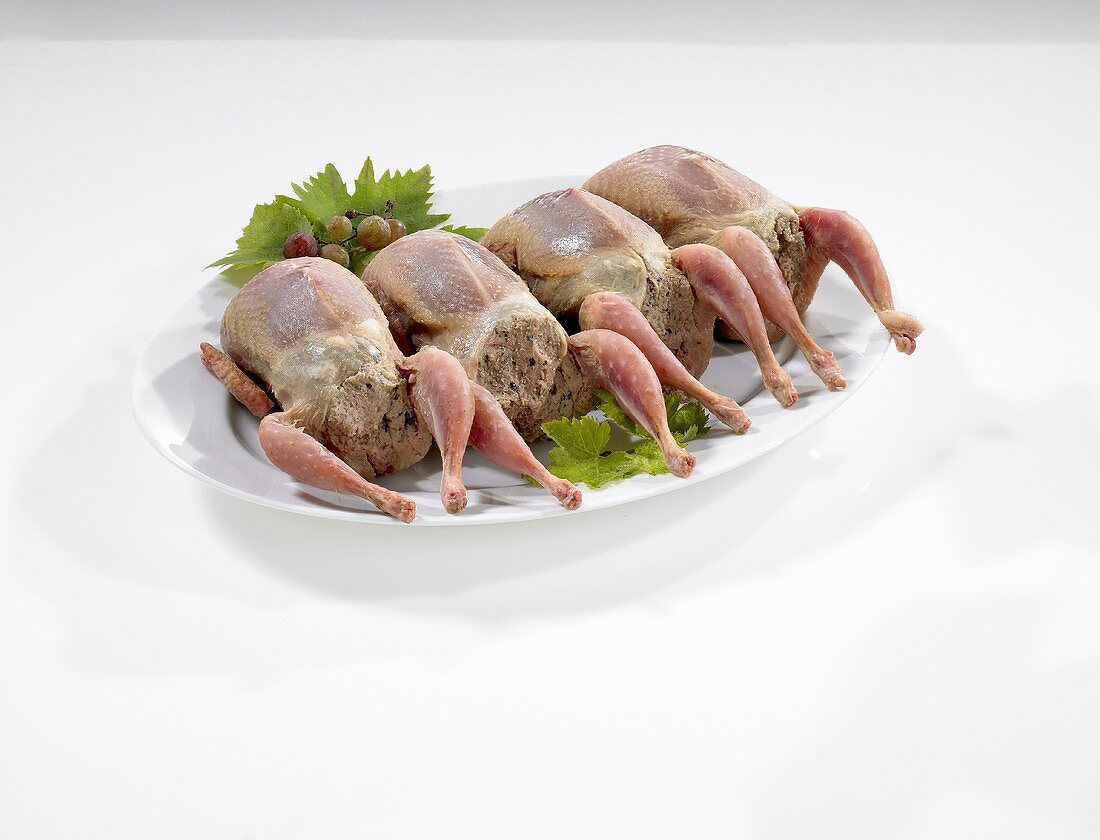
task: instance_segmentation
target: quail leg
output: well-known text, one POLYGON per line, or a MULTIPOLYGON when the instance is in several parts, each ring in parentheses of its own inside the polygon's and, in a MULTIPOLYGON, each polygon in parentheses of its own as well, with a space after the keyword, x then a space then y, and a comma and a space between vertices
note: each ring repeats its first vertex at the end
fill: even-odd
POLYGON ((209 343, 203 341, 200 345, 202 363, 226 388, 231 395, 258 417, 262 417, 267 414, 274 408, 274 404, 265 392, 251 380, 229 356, 209 343))
POLYGON ((582 329, 607 329, 625 336, 645 355, 661 383, 701 402, 722 422, 738 434, 746 433, 751 425, 748 415, 733 399, 713 392, 691 375, 683 365, 662 341, 639 310, 621 296, 608 292, 596 292, 587 296, 580 307, 579 319, 582 329))
POLYGON ((369 501, 382 511, 406 523, 414 518, 416 511, 415 503, 400 494, 369 482, 316 440, 294 424, 283 412, 268 415, 261 420, 259 428, 259 439, 264 452, 273 464, 296 480, 320 489, 351 494, 369 501))
POLYGON ((569 345, 583 372, 594 386, 610 390, 624 411, 657 441, 670 472, 680 477, 687 477, 693 471, 696 459, 676 442, 668 426, 667 417, 659 378, 643 352, 627 338, 618 333, 603 329, 590 329, 569 337, 569 345))
POLYGON ((891 335, 898 350, 909 355, 916 349, 915 339, 923 332, 923 324, 913 316, 894 309, 890 283, 876 246, 868 231, 851 215, 842 211, 820 208, 799 208, 799 219, 809 252, 807 264, 818 276, 829 260, 837 263, 850 277, 891 335))
POLYGON ((722 230, 711 242, 733 260, 746 278, 758 301, 763 315, 771 321, 795 341, 815 374, 832 390, 840 390, 846 386, 842 372, 833 354, 817 345, 806 329, 797 311, 788 286, 768 246, 757 236, 746 228, 735 226, 722 230))
POLYGON ((574 510, 581 504, 581 491, 570 482, 552 475, 534 455, 490 392, 476 383, 471 382, 471 390, 474 402, 474 416, 469 439, 469 443, 491 461, 510 471, 531 476, 569 510, 574 510))
POLYGON ((748 346, 757 359, 765 385, 782 406, 789 407, 797 401, 798 395, 790 376, 780 366, 769 343, 761 309, 751 286, 734 261, 716 247, 702 244, 690 244, 672 250, 673 259, 689 279, 695 293, 715 310, 722 321, 735 331, 748 346))
POLYGON ((434 347, 426 347, 399 364, 399 368, 408 376, 413 404, 418 416, 426 421, 442 454, 443 474, 440 491, 442 503, 448 513, 454 514, 463 510, 467 503, 467 494, 461 478, 462 460, 469 437, 474 415, 474 402, 466 372, 454 357, 434 347))

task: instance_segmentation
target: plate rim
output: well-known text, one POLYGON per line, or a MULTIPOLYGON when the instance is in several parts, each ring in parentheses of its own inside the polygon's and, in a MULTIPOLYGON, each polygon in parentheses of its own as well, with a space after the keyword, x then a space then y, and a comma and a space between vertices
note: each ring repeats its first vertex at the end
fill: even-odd
MULTIPOLYGON (((755 448, 748 457, 735 464, 710 471, 697 472, 689 483, 663 482, 610 498, 595 506, 585 503, 572 512, 559 505, 508 517, 478 517, 476 513, 424 518, 419 515, 407 524, 385 515, 367 515, 373 511, 315 505, 293 504, 242 489, 205 473, 176 454, 155 432, 139 407, 153 379, 153 372, 147 369, 149 355, 159 337, 193 298, 219 282, 233 286, 220 271, 198 287, 163 318, 144 343, 135 363, 131 377, 130 402, 131 415, 144 437, 157 452, 182 472, 229 496, 271 509, 299 515, 368 525, 434 527, 507 525, 605 510, 689 487, 729 473, 757 460, 796 438, 829 416, 861 389, 888 353, 891 342, 883 335, 862 354, 868 366, 864 374, 841 391, 830 392, 830 399, 787 434, 755 448)), ((433 205, 459 191, 497 188, 511 184, 572 180, 575 176, 544 175, 527 178, 507 179, 436 190, 433 205)), ((741 405, 747 410, 760 400, 771 398, 766 390, 762 389, 741 405)), ((582 490, 587 502, 588 494, 601 492, 585 485, 582 490)))

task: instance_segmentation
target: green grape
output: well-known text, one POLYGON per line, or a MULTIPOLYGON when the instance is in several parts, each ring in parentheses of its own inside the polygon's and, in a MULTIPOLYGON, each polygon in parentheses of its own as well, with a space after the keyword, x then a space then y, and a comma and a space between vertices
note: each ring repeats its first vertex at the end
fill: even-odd
POLYGON ((356 235, 359 243, 368 250, 375 250, 385 247, 390 241, 391 237, 390 228, 386 220, 379 216, 368 216, 359 222, 356 235))
POLYGON ((318 253, 318 244, 316 239, 310 234, 300 232, 290 235, 285 242, 283 251, 284 257, 288 259, 302 257, 315 257, 318 253))
POLYGON ((407 229, 404 223, 398 219, 392 218, 387 220, 388 225, 390 229, 391 238, 390 242, 407 235, 407 229))
POLYGON ((342 215, 337 215, 329 219, 326 225, 326 231, 330 239, 336 242, 342 242, 350 238, 354 232, 354 228, 350 219, 342 215))
POLYGON ((337 263, 346 269, 349 265, 350 261, 349 255, 346 249, 340 245, 329 243, 320 247, 320 255, 321 257, 337 263))

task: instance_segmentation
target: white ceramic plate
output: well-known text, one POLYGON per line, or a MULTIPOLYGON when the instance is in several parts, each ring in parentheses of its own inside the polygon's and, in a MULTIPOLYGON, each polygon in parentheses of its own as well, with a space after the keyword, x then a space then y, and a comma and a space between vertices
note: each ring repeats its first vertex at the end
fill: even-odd
MULTIPOLYGON (((764 389, 753 357, 741 343, 719 343, 703 380, 710 388, 737 398, 754 421, 749 434, 737 437, 715 422, 709 435, 688 445, 699 461, 692 477, 638 476, 596 491, 582 485, 584 501, 578 512, 566 512, 545 492, 494 466, 470 449, 462 472, 470 495, 467 510, 455 516, 444 513, 439 498, 440 460, 434 447, 424 461, 395 475, 375 480, 410 497, 417 503, 417 525, 487 524, 582 513, 672 491, 735 469, 786 442, 836 409, 867 379, 889 346, 889 337, 851 283, 833 268, 827 271, 807 318, 807 326, 819 344, 837 354, 849 387, 843 392, 828 392, 786 338, 777 347, 777 355, 793 378, 801 398, 793 409, 782 409, 764 389)), ((318 490, 295 482, 268 462, 258 443, 257 420, 233 399, 199 362, 199 342, 218 343, 222 311, 238 289, 218 275, 203 286, 176 311, 149 341, 136 369, 132 393, 135 415, 144 434, 157 450, 182 470, 232 495, 278 509, 316 516, 382 525, 401 524, 359 499, 318 490)), ((452 213, 455 223, 486 226, 523 202, 543 192, 582 182, 583 178, 555 177, 495 183, 436 193, 435 205, 452 213)), ((545 463, 549 443, 533 447, 545 463)))

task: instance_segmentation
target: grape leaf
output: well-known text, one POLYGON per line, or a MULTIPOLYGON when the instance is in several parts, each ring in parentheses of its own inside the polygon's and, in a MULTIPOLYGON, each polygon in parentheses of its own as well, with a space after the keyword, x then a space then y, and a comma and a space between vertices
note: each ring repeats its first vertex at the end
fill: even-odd
POLYGON ((632 474, 638 474, 643 473, 657 475, 668 473, 669 471, 659 446, 652 438, 646 438, 638 443, 630 452, 635 470, 632 474))
POLYGON ((443 226, 439 229, 460 235, 475 241, 479 241, 487 233, 488 229, 479 227, 471 227, 462 225, 456 226, 448 224, 443 226))
POLYGON ((611 393, 602 389, 597 389, 595 393, 597 405, 596 407, 610 420, 630 434, 637 436, 645 436, 646 432, 635 423, 618 404, 611 393))
POLYGON ((656 442, 646 439, 630 450, 616 450, 604 453, 610 438, 610 425, 588 416, 577 419, 561 419, 542 424, 543 431, 558 445, 550 451, 549 471, 555 475, 575 483, 584 483, 594 489, 641 473, 660 474, 669 472, 656 442))
MULTIPOLYGON (((597 394, 598 406, 607 417, 639 440, 629 449, 607 451, 611 435, 611 425, 589 416, 577 419, 560 419, 543 424, 542 430, 556 445, 550 452, 549 471, 559 477, 597 489, 613 482, 639 474, 659 475, 669 472, 658 444, 625 413, 609 392, 600 390, 597 394)), ((708 432, 707 415, 702 406, 694 402, 682 403, 675 391, 665 395, 665 405, 670 428, 678 442, 682 445, 708 432)))
POLYGON ((632 474, 627 463, 629 455, 625 450, 602 454, 610 439, 610 425, 585 415, 581 418, 565 418, 548 422, 542 425, 543 432, 558 445, 550 451, 550 472, 575 483, 585 483, 594 488, 598 488, 632 474))
POLYGON ((607 447, 610 440, 610 426, 589 416, 579 418, 563 418, 545 423, 542 427, 543 432, 563 450, 562 457, 578 460, 586 460, 599 457, 607 447))
MULTIPOLYGON (((696 401, 681 402, 678 392, 669 390, 664 395, 665 407, 669 426, 674 436, 681 445, 706 434, 709 430, 709 418, 704 407, 696 401)), ((650 438, 649 434, 631 419, 619 405, 610 392, 598 388, 596 392, 597 406, 607 418, 634 436, 650 438)))
POLYGON ((367 266, 381 250, 368 251, 361 249, 352 252, 349 269, 358 276, 361 276, 367 266))
POLYGON ((669 426, 674 436, 681 445, 706 434, 710 431, 709 417, 704 407, 696 401, 680 402, 676 392, 666 394, 666 409, 668 413, 669 426))
POLYGON ((449 214, 431 214, 432 178, 430 166, 426 165, 415 171, 410 169, 403 173, 398 170, 393 173, 386 169, 377 179, 372 161, 368 156, 356 180, 350 206, 361 212, 380 215, 386 211, 388 202, 392 202, 392 216, 404 222, 409 233, 436 227, 449 219, 449 214))
POLYGON ((298 207, 315 225, 319 224, 322 228, 332 216, 342 215, 353 206, 352 201, 343 178, 333 164, 329 163, 323 170, 301 184, 292 184, 292 188, 298 199, 296 203, 298 207))
POLYGON ((312 223, 291 201, 277 198, 274 202, 256 206, 249 222, 236 243, 236 249, 226 256, 210 264, 207 268, 223 266, 262 269, 284 259, 283 248, 285 241, 291 234, 299 232, 312 233, 312 223))
MULTIPOLYGON (((377 178, 371 159, 367 158, 350 194, 347 185, 334 165, 328 164, 324 169, 300 184, 291 184, 295 197, 279 195, 272 203, 257 206, 234 251, 207 267, 228 267, 230 272, 242 275, 253 273, 283 259, 282 250, 287 237, 294 232, 310 232, 321 242, 329 241, 325 226, 331 217, 352 210, 365 215, 387 215, 402 221, 409 233, 436 227, 450 219, 449 214, 431 213, 432 177, 429 166, 403 172, 386 170, 377 178)), ((351 259, 351 270, 360 274, 377 252, 365 251, 352 239, 345 244, 351 259)), ((448 225, 445 229, 477 241, 487 230, 483 228, 448 225)))

